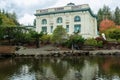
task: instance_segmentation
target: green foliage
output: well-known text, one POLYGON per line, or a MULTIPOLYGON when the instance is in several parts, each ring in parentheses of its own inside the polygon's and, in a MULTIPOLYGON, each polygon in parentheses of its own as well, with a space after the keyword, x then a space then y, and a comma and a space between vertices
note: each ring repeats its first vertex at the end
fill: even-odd
POLYGON ((119 7, 116 7, 114 14, 114 20, 117 25, 120 25, 120 11, 119 7))
POLYGON ((41 38, 40 41, 41 39, 42 43, 46 44, 49 43, 50 43, 51 35, 44 34, 41 38))
POLYGON ((30 34, 32 39, 40 38, 43 34, 43 32, 39 33, 35 31, 31 30, 29 30, 29 34, 30 34))
MULTIPOLYGON (((98 27, 100 24, 100 23, 103 19, 103 13, 102 9, 99 9, 98 13, 97 14, 98 20, 97 18, 98 27)), ((97 28, 99 29, 99 27, 97 28)))
POLYGON ((71 35, 68 40, 64 43, 66 46, 70 48, 72 45, 72 44, 83 45, 85 40, 81 35, 75 34, 73 35, 71 35))
MULTIPOLYGON (((112 13, 109 7, 105 5, 104 4, 103 8, 101 8, 99 9, 97 15, 98 19, 97 23, 98 21, 98 26, 100 26, 101 21, 105 19, 112 20, 113 20, 112 13)), ((98 27, 98 29, 99 29, 99 28, 98 27)))
POLYGON ((61 26, 57 26, 57 27, 54 31, 51 39, 53 43, 62 44, 60 43, 64 42, 64 40, 67 35, 66 30, 61 26))
POLYGON ((92 38, 85 40, 85 43, 83 44, 91 46, 96 46, 97 45, 97 41, 93 38, 92 38))
POLYGON ((1 27, 0 30, 0 40, 8 40, 10 45, 11 41, 12 41, 13 44, 16 44, 26 42, 27 38, 26 39, 27 29, 23 27, 1 27))
POLYGON ((70 36, 70 40, 74 43, 84 43, 84 39, 85 40, 81 35, 75 34, 70 36))
POLYGON ((11 13, 5 12, 5 11, 4 9, 1 13, 0 11, 0 26, 3 27, 9 27, 18 26, 19 24, 17 20, 17 18, 15 12, 11 13))
POLYGON ((103 47, 103 42, 101 41, 97 41, 97 47, 103 47))
POLYGON ((98 41, 93 38, 92 38, 85 40, 85 43, 84 44, 89 46, 102 47, 103 46, 103 42, 102 41, 98 41))
POLYGON ((2 23, 1 26, 4 27, 9 27, 16 26, 12 19, 8 18, 6 15, 2 14, 0 14, 0 18, 2 19, 2 23))
POLYGON ((36 19, 34 19, 33 24, 35 27, 36 25, 36 19))
POLYGON ((117 39, 116 40, 120 39, 120 29, 116 29, 118 28, 114 29, 113 31, 109 31, 109 37, 113 39, 117 39))
POLYGON ((116 28, 111 28, 104 31, 104 32, 107 39, 110 39, 109 33, 114 31, 115 29, 116 28))

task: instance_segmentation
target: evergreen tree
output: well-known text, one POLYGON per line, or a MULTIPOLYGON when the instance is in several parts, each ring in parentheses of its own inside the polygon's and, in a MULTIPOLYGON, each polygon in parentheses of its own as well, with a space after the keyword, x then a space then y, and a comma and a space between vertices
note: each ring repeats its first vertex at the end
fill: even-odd
POLYGON ((114 20, 117 25, 120 25, 120 11, 119 7, 116 7, 114 14, 114 18, 116 18, 114 20))
POLYGON ((104 5, 103 10, 103 15, 104 19, 107 19, 112 20, 112 13, 109 7, 104 5))
POLYGON ((100 23, 103 19, 103 12, 101 8, 100 8, 97 14, 98 18, 97 22, 98 24, 98 30, 99 28, 100 23))
POLYGON ((109 7, 105 5, 104 6, 104 7, 99 9, 97 14, 98 18, 98 29, 99 29, 101 21, 106 19, 111 20, 113 20, 112 13, 109 7))
POLYGON ((36 26, 36 19, 34 19, 33 25, 36 26))

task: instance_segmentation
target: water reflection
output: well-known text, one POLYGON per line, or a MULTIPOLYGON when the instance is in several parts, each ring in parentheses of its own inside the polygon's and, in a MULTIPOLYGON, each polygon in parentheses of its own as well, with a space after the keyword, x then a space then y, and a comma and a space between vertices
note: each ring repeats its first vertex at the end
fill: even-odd
POLYGON ((14 59, 0 60, 0 80, 120 80, 120 58, 118 57, 114 57, 111 56, 107 57, 77 57, 73 58, 69 57, 70 58, 55 58, 37 59, 32 58, 24 59, 14 59))

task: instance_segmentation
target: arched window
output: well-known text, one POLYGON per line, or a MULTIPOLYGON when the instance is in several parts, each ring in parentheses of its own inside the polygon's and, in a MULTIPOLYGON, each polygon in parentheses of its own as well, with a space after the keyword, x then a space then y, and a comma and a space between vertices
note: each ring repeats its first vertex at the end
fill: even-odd
POLYGON ((43 19, 42 22, 42 24, 47 24, 47 20, 45 19, 43 19))
POLYGON ((62 17, 58 17, 57 19, 57 23, 62 23, 62 17))
POLYGON ((81 20, 79 16, 75 16, 74 21, 75 22, 80 22, 81 20))

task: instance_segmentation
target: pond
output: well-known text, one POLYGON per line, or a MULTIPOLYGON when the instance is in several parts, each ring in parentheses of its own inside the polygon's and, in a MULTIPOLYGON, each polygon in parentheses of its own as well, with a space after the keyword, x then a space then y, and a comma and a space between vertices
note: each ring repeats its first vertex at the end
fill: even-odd
POLYGON ((120 80, 120 57, 108 56, 93 56, 89 57, 76 57, 58 58, 42 58, 38 59, 32 58, 23 58, 5 59, 1 59, 0 62, 0 80, 120 80))

